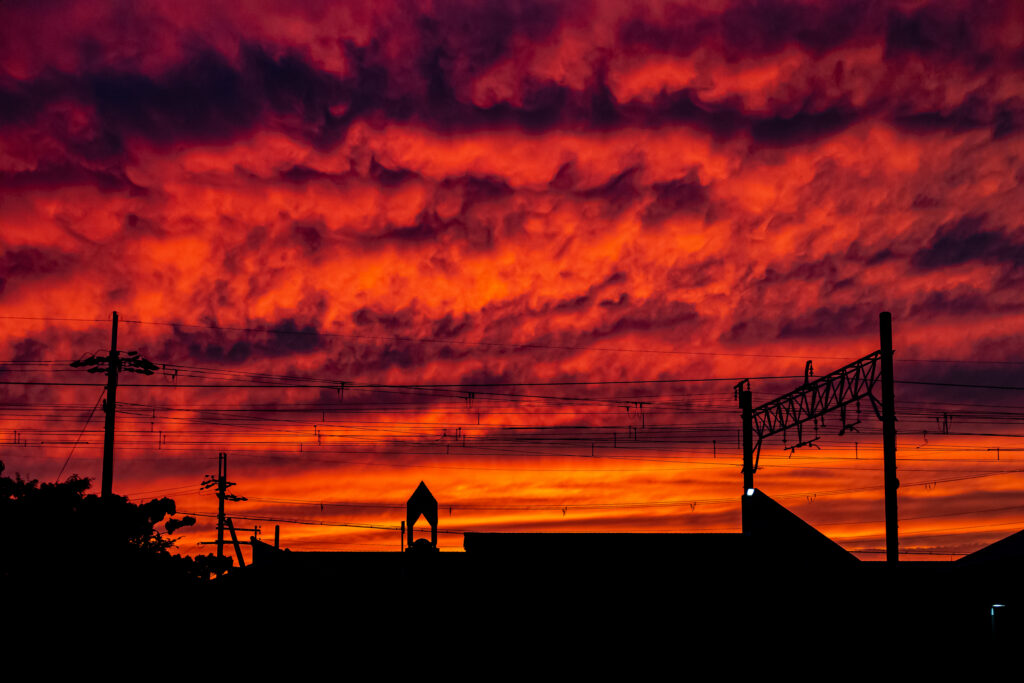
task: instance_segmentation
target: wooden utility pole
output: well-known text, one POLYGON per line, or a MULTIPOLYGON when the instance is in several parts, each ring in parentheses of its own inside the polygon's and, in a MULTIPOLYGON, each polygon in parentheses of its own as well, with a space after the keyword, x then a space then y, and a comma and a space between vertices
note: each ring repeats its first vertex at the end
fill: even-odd
POLYGON ((890 312, 882 312, 879 317, 880 327, 881 372, 882 398, 883 465, 884 471, 886 546, 886 558, 888 563, 893 564, 899 562, 897 491, 899 484, 896 465, 896 429, 892 334, 892 317, 890 312))
POLYGON ((116 394, 120 369, 120 361, 117 346, 118 322, 118 315, 115 310, 112 315, 112 323, 110 353, 108 358, 106 396, 104 404, 105 416, 104 445, 101 484, 101 497, 108 500, 112 495, 113 462, 116 404, 116 394))

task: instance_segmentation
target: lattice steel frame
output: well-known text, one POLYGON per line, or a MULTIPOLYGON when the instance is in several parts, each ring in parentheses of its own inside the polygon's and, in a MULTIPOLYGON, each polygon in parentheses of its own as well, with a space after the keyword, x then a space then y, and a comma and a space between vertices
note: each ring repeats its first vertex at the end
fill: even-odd
POLYGON ((767 437, 812 420, 864 398, 870 398, 873 406, 878 402, 871 392, 881 380, 881 366, 882 352, 879 350, 753 409, 752 413, 753 431, 758 442, 756 447, 759 451, 760 441, 767 437))
MULTIPOLYGON (((743 418, 743 529, 747 529, 748 502, 755 493, 753 476, 757 469, 763 439, 793 427, 800 433, 802 424, 819 418, 835 410, 843 410, 844 417, 840 435, 853 425, 845 424, 845 406, 864 398, 869 398, 875 413, 882 423, 886 540, 886 560, 892 566, 899 561, 897 490, 899 486, 896 463, 896 429, 891 312, 879 313, 879 331, 880 349, 811 382, 809 377, 810 365, 808 361, 805 385, 753 409, 748 379, 741 381, 735 388, 743 418), (881 398, 876 398, 873 393, 875 386, 881 384, 881 398)), ((817 438, 804 442, 801 437, 796 447, 811 445, 817 438)))

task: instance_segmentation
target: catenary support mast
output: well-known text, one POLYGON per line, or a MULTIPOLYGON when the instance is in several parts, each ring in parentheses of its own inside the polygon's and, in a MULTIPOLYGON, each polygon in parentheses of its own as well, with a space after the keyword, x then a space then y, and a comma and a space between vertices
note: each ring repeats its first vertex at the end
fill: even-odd
POLYGON ((885 496, 886 556, 888 563, 893 564, 899 562, 897 490, 899 486, 896 464, 896 428, 892 336, 892 317, 890 312, 882 312, 879 317, 880 325, 881 365, 881 388, 884 482, 885 496))

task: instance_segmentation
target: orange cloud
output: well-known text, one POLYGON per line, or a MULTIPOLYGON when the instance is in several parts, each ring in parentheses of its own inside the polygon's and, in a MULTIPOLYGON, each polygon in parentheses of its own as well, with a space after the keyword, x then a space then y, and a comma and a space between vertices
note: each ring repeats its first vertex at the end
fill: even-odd
MULTIPOLYGON (((448 529, 725 530, 738 527, 738 417, 730 390, 738 377, 788 377, 751 381, 758 402, 798 386, 807 357, 821 373, 876 349, 878 311, 895 314, 898 378, 957 384, 1021 386, 1022 283, 1020 9, 1006 2, 967 22, 970 4, 743 4, 528 3, 505 7, 439 2, 414 13, 388 3, 180 7, 178 2, 103 8, 18 5, 0 9, 0 285, 3 367, 0 456, 11 472, 54 478, 81 432, 69 470, 97 477, 102 430, 97 416, 81 431, 101 389, 57 384, 100 380, 70 371, 66 362, 107 345, 109 311, 122 313, 120 344, 168 366, 152 379, 130 378, 119 394, 117 491, 175 490, 181 509, 210 513, 213 501, 193 490, 222 450, 247 501, 235 514, 312 522, 396 525, 402 503, 421 478, 450 511, 448 529), (245 388, 265 381, 317 386, 245 388), (551 384, 641 380, 647 384, 551 384), (661 381, 721 377, 710 384, 661 381)), ((1014 529, 1015 392, 902 384, 898 388, 906 548, 958 554, 1014 529)), ((839 437, 830 420, 816 451, 791 453, 767 444, 758 484, 851 549, 878 549, 882 535, 878 432, 866 403, 861 434, 839 437)), ((391 547, 397 531, 293 524, 283 536, 294 548, 391 547)), ((187 553, 212 532, 206 518, 181 541, 187 553)))

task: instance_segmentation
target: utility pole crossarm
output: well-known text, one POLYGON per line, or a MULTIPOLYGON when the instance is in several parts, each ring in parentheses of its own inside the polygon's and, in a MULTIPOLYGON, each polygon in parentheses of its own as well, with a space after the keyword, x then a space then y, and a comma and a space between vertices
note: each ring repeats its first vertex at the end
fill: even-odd
POLYGON ((874 387, 881 379, 881 351, 876 351, 864 357, 802 386, 797 389, 753 409, 752 413, 753 431, 758 441, 777 433, 815 419, 871 395, 874 387))

